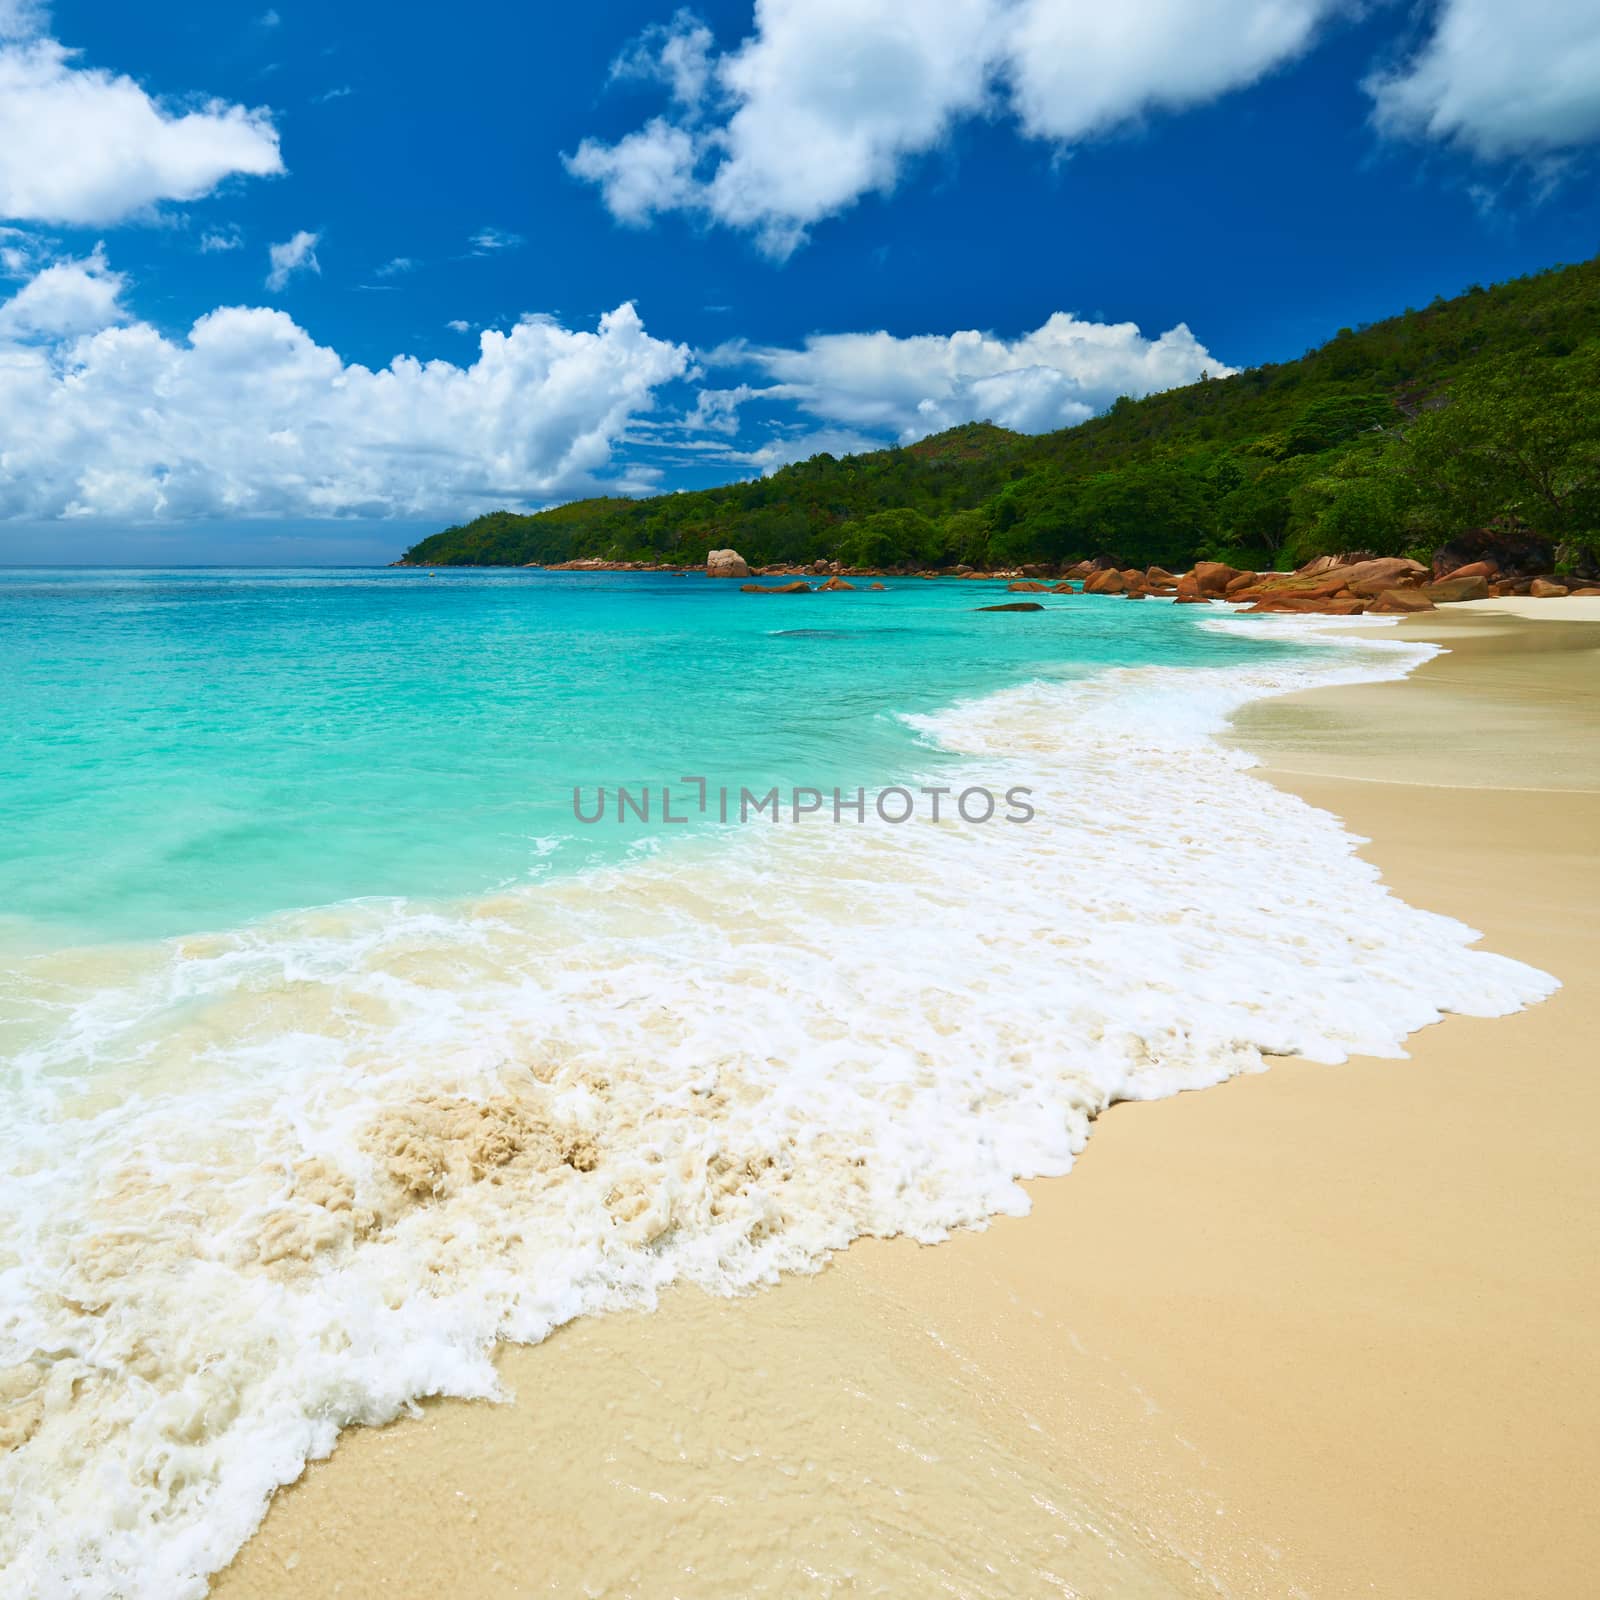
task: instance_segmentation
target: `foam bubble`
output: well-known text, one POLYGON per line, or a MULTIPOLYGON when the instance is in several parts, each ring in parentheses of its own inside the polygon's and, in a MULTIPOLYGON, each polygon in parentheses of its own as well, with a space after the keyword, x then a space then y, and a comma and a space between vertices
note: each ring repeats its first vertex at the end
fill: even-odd
POLYGON ((728 1292, 811 1268, 857 1235, 906 1233, 927 1241, 1027 1205, 1018 1178, 1066 1172, 1106 1105, 1219 1083, 1280 1053, 1337 1063, 1352 1052, 1400 1057, 1405 1036, 1448 1011, 1498 1015, 1551 992, 1545 974, 1472 948, 1473 930, 1395 899, 1336 819, 1251 777, 1249 757, 1210 738, 1244 700, 1325 683, 1400 676, 1428 651, 1376 640, 1239 672, 1129 668, 1072 684, 1035 682, 912 721, 925 738, 965 758, 941 783, 1031 788, 1034 822, 756 825, 692 838, 611 868, 447 905, 375 900, 277 918, 226 934, 35 958, 5 997, 5 1021, 23 1040, 0 1100, 10 1137, 0 1189, 0 1560, 10 1593, 194 1597, 255 1526, 269 1495, 353 1423, 384 1421, 426 1394, 494 1395, 494 1341, 538 1339, 572 1316, 651 1301, 674 1279, 728 1292))

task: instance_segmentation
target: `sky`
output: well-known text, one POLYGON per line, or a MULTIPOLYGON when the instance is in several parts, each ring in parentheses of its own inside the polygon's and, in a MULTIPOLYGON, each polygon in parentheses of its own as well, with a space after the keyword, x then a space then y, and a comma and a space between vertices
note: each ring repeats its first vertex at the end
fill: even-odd
POLYGON ((1085 419, 1116 400, 1298 354, 1348 326, 1600 249, 1600 7, 1591 0, 1116 0, 729 0, 683 7, 630 0, 579 7, 458 0, 445 12, 396 0, 230 5, 218 0, 0 0, 0 563, 368 563, 392 560, 418 536, 499 506, 527 510, 597 493, 659 493, 758 475, 796 459, 904 442, 973 418, 1036 433, 1085 419))

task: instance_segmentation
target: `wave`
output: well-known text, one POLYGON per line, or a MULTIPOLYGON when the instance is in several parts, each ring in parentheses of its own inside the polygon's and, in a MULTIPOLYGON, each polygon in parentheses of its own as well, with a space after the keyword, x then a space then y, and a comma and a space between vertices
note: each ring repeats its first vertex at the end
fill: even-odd
POLYGON ((495 1396, 495 1342, 538 1340, 571 1317, 652 1302, 674 1280, 731 1293, 816 1267, 856 1236, 904 1234, 926 1241, 1027 1207, 1019 1179, 1066 1172, 1107 1105, 1212 1085, 1285 1054, 1334 1063, 1355 1052, 1399 1058, 1406 1035, 1450 1012, 1501 1015, 1550 993, 1552 978, 1473 947, 1472 929, 1398 901, 1337 819, 1256 779, 1250 757, 1212 738, 1245 700, 1326 684, 1403 676, 1431 650, 1373 638, 1246 670, 1126 668, 1070 683, 1036 681, 907 722, 959 762, 939 783, 1031 788, 1033 822, 785 823, 718 830, 612 867, 449 904, 366 901, 278 917, 227 934, 35 957, 5 996, 4 1024, 20 1041, 0 1098, 9 1138, 0 1198, 0 1554, 8 1592, 39 1595, 196 1597, 255 1527, 273 1490, 332 1448, 342 1427, 391 1419, 424 1395, 495 1396))

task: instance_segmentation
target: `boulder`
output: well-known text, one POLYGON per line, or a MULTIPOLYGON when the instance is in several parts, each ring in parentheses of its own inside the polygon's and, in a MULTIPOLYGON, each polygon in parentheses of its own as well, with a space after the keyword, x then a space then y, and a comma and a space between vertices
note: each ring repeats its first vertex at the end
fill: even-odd
POLYGON ((731 549, 722 549, 708 552, 706 570, 708 576, 716 578, 744 578, 750 576, 750 570, 742 555, 731 549))
POLYGON ((1039 579, 1052 575, 1049 565, 1038 563, 1023 564, 1018 570, 1023 579, 1039 579))
POLYGON ((1028 579, 1008 582, 1008 592, 1025 593, 1049 592, 1050 586, 1044 583, 1028 579))
POLYGON ((1443 575, 1443 582, 1462 578, 1483 577, 1492 584, 1499 575, 1499 569, 1492 560, 1480 560, 1463 565, 1443 575))
POLYGON ((811 563, 811 572, 818 574, 827 573, 830 569, 830 564, 828 560, 824 558, 820 558, 811 563))
POLYGON ((855 591, 855 585, 838 576, 832 576, 819 586, 819 592, 855 591))
POLYGON ((1231 596, 1240 591, 1258 586, 1260 576, 1254 572, 1240 572, 1225 586, 1224 595, 1231 596))
POLYGON ((814 592, 809 584, 801 581, 784 585, 769 587, 753 584, 741 585, 741 592, 754 594, 773 595, 814 592))
POLYGON ((1421 592, 1436 603, 1456 603, 1489 598, 1489 585, 1482 576, 1445 580, 1424 585, 1421 592))
POLYGON ((1051 587, 1050 592, 1056 594, 1072 594, 1076 592, 1070 582, 1064 580, 1051 587))
POLYGON ((1286 595, 1264 595, 1248 608, 1245 614, 1279 613, 1288 614, 1341 616, 1361 614, 1367 610, 1368 601, 1355 596, 1315 598, 1286 595))
POLYGON ((1178 581, 1178 576, 1157 565, 1152 565, 1146 569, 1145 576, 1147 582, 1153 586, 1174 586, 1178 581))
POLYGON ((868 585, 869 592, 873 591, 882 592, 886 592, 886 586, 879 582, 874 582, 868 585))
POLYGON ((1242 575, 1239 570, 1225 564, 1213 562, 1197 562, 1193 569, 1193 576, 1201 594, 1220 596, 1225 593, 1229 582, 1242 575))
POLYGON ((1189 603, 1206 597, 1201 595, 1195 575, 1191 572, 1180 576, 1177 580, 1176 587, 1178 602, 1189 603))
POLYGON ((1568 586, 1543 578, 1535 578, 1530 586, 1529 595, 1535 598, 1553 598, 1566 596, 1570 592, 1568 586))
POLYGON ((1571 591, 1571 597, 1600 597, 1600 587, 1578 587, 1571 591))
POLYGON ((1087 594, 1117 594, 1125 592, 1127 584, 1121 572, 1114 569, 1092 571, 1085 579, 1083 585, 1083 592, 1087 594))
POLYGON ((1395 589, 1420 585, 1428 580, 1429 570, 1420 563, 1406 558, 1377 558, 1356 563, 1339 571, 1346 586, 1355 594, 1372 598, 1395 589))
POLYGON ((1007 603, 981 607, 974 609, 984 612, 1039 612, 1045 608, 1038 602, 1025 601, 1007 603))
POLYGON ((1553 543, 1530 533, 1484 528, 1461 533, 1434 551, 1432 559, 1432 572, 1439 579, 1454 573, 1462 567, 1480 562, 1492 563, 1500 574, 1507 576, 1547 574, 1555 559, 1553 543))
POLYGON ((1388 590, 1378 595, 1370 605, 1370 611, 1375 614, 1402 614, 1435 610, 1434 602, 1417 588, 1388 590))

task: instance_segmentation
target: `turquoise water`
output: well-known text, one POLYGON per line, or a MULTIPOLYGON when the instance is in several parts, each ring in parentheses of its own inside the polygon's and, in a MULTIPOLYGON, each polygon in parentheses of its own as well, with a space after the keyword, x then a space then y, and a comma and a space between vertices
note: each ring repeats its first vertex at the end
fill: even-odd
POLYGON ((1277 648, 1200 629, 1193 612, 1156 603, 1044 596, 1045 614, 981 614, 997 596, 988 584, 889 579, 886 592, 762 598, 696 575, 312 569, 307 570, 0 571, 0 670, 8 708, 0 727, 0 913, 22 944, 150 937, 233 926, 273 911, 375 895, 454 896, 616 858, 662 826, 577 825, 573 786, 645 787, 699 773, 716 785, 852 787, 894 782, 939 763, 896 714, 926 711, 1037 675, 1066 678, 1117 665, 1220 665, 1277 648))

